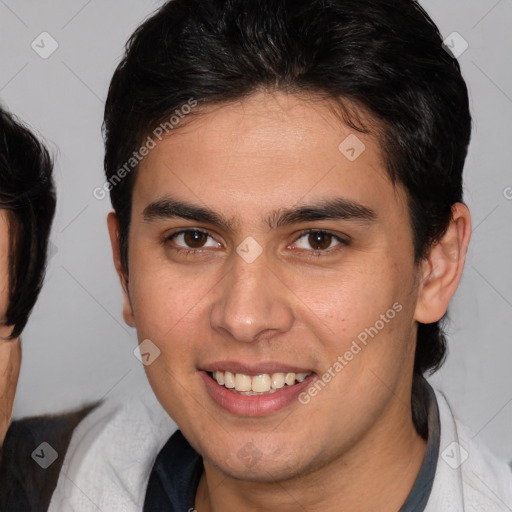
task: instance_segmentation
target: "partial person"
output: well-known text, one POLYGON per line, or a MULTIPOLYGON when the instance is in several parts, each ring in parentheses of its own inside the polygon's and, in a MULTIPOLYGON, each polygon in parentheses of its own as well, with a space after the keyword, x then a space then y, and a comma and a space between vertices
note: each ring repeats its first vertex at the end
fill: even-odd
POLYGON ((0 512, 25 512, 46 510, 62 464, 63 458, 47 469, 36 463, 35 453, 44 461, 46 448, 40 444, 45 441, 64 454, 74 427, 84 416, 86 411, 53 418, 49 417, 34 418, 11 422, 11 417, 21 361, 21 337, 43 285, 48 254, 49 239, 56 206, 56 197, 53 179, 53 161, 45 145, 20 120, 0 106, 0 512))

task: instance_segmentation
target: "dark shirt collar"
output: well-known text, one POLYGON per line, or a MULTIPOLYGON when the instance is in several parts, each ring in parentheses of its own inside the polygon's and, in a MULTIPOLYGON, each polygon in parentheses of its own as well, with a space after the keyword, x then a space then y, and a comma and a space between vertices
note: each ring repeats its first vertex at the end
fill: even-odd
POLYGON ((194 509, 195 497, 203 469, 202 458, 190 445, 178 429, 170 438, 158 455, 151 472, 146 493, 143 512, 168 512, 172 511, 181 512, 187 512, 194 509))
MULTIPOLYGON (((188 512, 194 509, 195 497, 203 469, 202 458, 190 445, 178 429, 171 437, 158 455, 151 472, 145 498, 143 512, 188 512)), ((439 412, 435 393, 426 380, 422 379, 423 388, 425 392, 425 406, 427 411, 428 425, 428 438, 426 452, 423 463, 414 485, 406 501, 399 512, 423 512, 428 501, 432 488, 439 454, 440 434, 439 412)))
POLYGON ((399 512, 423 512, 425 509, 432 490, 434 479, 436 472, 439 455, 440 439, 440 419, 437 401, 434 391, 424 378, 422 378, 423 389, 425 393, 425 405, 427 410, 428 434, 427 446, 424 460, 409 496, 399 512))

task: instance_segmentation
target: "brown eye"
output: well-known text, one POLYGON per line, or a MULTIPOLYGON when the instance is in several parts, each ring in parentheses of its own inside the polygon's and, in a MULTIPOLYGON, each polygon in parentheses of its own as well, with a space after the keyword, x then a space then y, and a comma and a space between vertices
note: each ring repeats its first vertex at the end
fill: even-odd
POLYGON ((208 238, 208 234, 201 231, 194 231, 190 230, 183 234, 185 244, 191 248, 199 248, 203 247, 206 242, 208 238))
POLYGON ((334 251, 350 244, 349 240, 347 240, 328 231, 318 230, 310 230, 302 233, 302 234, 294 243, 295 247, 313 254, 319 254, 323 253, 330 254, 334 251))
POLYGON ((308 235, 308 242, 314 250, 324 250, 329 248, 332 242, 333 237, 330 233, 324 232, 313 232, 308 235))
POLYGON ((176 251, 187 249, 192 251, 199 250, 210 248, 220 248, 222 245, 215 241, 211 235, 208 232, 197 229, 187 229, 175 233, 166 239, 166 242, 172 242, 176 251))

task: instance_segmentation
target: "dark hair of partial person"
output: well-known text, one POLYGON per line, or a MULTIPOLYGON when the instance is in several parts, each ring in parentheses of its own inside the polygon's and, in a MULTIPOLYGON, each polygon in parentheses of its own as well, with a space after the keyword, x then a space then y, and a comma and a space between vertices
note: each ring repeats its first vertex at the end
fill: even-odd
MULTIPOLYGON (((279 91, 307 95, 312 98, 333 100, 344 122, 354 130, 378 136, 390 180, 404 187, 407 193, 416 264, 424 259, 432 245, 443 236, 452 218, 451 206, 462 201, 462 173, 471 133, 468 92, 457 61, 443 46, 438 27, 415 0, 170 0, 136 30, 126 45, 126 51, 112 78, 106 104, 104 120, 105 156, 104 163, 107 180, 111 179, 156 128, 192 97, 200 106, 236 101, 259 91, 279 91)), ((417 428, 424 418, 419 418, 420 378, 427 371, 434 372, 442 365, 446 354, 445 317, 439 322, 419 325, 414 369, 413 414, 417 428)), ((111 202, 119 220, 121 257, 125 273, 128 279, 128 236, 133 188, 137 173, 136 169, 110 189, 111 202)), ((196 107, 191 114, 200 114, 201 109, 196 107)))
POLYGON ((0 208, 7 212, 9 232, 9 278, 8 307, 3 324, 13 327, 10 337, 12 339, 19 337, 27 322, 42 287, 46 267, 48 242, 56 205, 56 195, 52 177, 53 162, 45 146, 20 121, 0 107, 0 208))

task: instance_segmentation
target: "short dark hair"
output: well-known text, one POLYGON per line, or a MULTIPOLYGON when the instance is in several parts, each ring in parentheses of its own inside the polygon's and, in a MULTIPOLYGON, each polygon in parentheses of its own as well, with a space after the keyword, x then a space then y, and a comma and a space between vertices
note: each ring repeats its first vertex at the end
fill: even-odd
MULTIPOLYGON (((236 101, 259 90, 304 92, 335 100, 340 106, 344 121, 352 128, 369 134, 373 129, 362 122, 357 110, 369 113, 375 125, 390 179, 403 185, 407 191, 416 264, 426 256, 430 248, 446 231, 452 217, 451 206, 462 201, 462 173, 471 133, 468 93, 458 62, 443 46, 438 27, 415 0, 171 0, 138 28, 127 43, 126 52, 112 79, 105 108, 104 129, 106 151, 104 165, 109 182, 155 127, 191 98, 202 104, 236 101)), ((446 342, 441 322, 419 325, 415 366, 416 376, 439 368, 445 356, 446 342)), ((119 220, 121 256, 124 270, 128 275, 128 239, 132 194, 137 169, 110 189, 111 201, 119 220)))
POLYGON ((7 212, 9 232, 9 277, 8 306, 3 325, 14 326, 9 338, 13 339, 19 337, 27 322, 42 287, 46 267, 48 242, 56 205, 56 196, 52 177, 53 162, 45 146, 20 121, 0 107, 0 208, 7 212))

